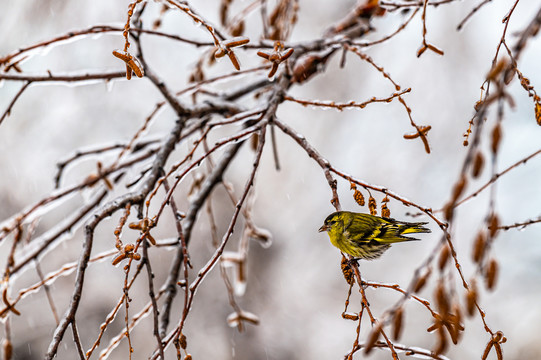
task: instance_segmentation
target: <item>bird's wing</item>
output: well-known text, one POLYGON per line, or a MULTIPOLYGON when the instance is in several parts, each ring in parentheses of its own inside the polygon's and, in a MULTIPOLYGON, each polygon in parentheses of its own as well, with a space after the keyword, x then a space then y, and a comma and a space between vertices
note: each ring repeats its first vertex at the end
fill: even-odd
POLYGON ((367 243, 371 241, 376 241, 382 244, 387 244, 418 239, 403 236, 401 227, 403 224, 390 219, 382 218, 366 214, 358 214, 353 217, 345 229, 348 233, 350 240, 361 243, 367 243))
POLYGON ((386 225, 377 219, 379 218, 364 214, 357 214, 353 216, 348 224, 345 224, 345 229, 349 235, 349 239, 356 242, 363 242, 367 243, 378 238, 381 234, 383 229, 383 232, 385 232, 384 226, 386 225))

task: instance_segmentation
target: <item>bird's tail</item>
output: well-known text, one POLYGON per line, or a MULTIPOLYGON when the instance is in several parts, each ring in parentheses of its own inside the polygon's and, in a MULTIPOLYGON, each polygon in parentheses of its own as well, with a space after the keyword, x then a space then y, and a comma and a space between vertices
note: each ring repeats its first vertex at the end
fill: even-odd
POLYGON ((413 223, 408 223, 404 222, 406 223, 401 223, 399 226, 399 231, 400 235, 410 234, 415 233, 429 233, 432 231, 422 225, 425 225, 429 223, 425 222, 413 223))

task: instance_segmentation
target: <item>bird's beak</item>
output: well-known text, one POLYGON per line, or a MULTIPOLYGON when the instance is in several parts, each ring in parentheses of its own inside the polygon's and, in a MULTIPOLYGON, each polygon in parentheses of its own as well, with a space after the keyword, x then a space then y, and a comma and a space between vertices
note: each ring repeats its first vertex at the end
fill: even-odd
POLYGON ((319 228, 318 232, 328 231, 329 230, 329 226, 325 224, 319 228))

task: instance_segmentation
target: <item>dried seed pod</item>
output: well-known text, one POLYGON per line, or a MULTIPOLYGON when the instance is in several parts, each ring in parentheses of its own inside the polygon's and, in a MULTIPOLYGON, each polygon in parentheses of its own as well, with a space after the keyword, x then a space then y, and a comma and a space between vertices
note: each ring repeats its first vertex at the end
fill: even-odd
POLYGON ((495 259, 491 259, 486 269, 486 275, 485 273, 486 279, 486 283, 487 289, 492 290, 494 287, 496 283, 498 272, 498 265, 495 259))
POLYGON ((369 336, 365 346, 364 353, 365 355, 369 354, 377 342, 378 339, 380 335, 382 329, 382 325, 380 322, 376 322, 369 336))
POLYGON ((353 196, 355 201, 360 205, 358 206, 364 206, 365 204, 365 199, 362 193, 357 189, 355 189, 354 194, 353 196))
POLYGON ((478 178, 481 173, 483 169, 484 163, 484 158, 481 152, 477 152, 474 159, 472 170, 472 174, 473 178, 478 178))
POLYGON ((184 358, 184 360, 192 360, 192 358, 191 354, 186 354, 184 358))
POLYGON ((442 249, 440 252, 439 257, 438 266, 440 271, 444 271, 443 270, 448 262, 450 255, 451 252, 449 246, 446 244, 442 249))
POLYGON ((486 242, 485 235, 483 231, 480 231, 477 236, 474 242, 472 254, 472 258, 474 262, 479 263, 482 261, 485 251, 486 246, 486 242))
POLYGON ((498 122, 494 127, 492 131, 492 136, 491 149, 493 154, 496 154, 498 151, 502 136, 502 131, 500 123, 498 122))
POLYGON ((399 308, 395 313, 393 319, 393 339, 397 342, 400 338, 403 326, 403 308, 399 308))

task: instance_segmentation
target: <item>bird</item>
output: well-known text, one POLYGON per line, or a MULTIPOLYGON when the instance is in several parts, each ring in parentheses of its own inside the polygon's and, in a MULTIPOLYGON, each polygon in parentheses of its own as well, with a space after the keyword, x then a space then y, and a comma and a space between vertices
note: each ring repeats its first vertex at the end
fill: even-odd
POLYGON ((415 238, 405 236, 406 234, 421 233, 430 233, 431 230, 423 226, 429 223, 425 222, 420 222, 412 223, 374 215, 344 211, 339 211, 331 214, 326 218, 323 225, 319 228, 319 232, 326 231, 330 238, 331 243, 342 252, 353 256, 356 260, 361 259, 372 260, 380 257, 394 243, 415 240, 420 240, 415 238))

